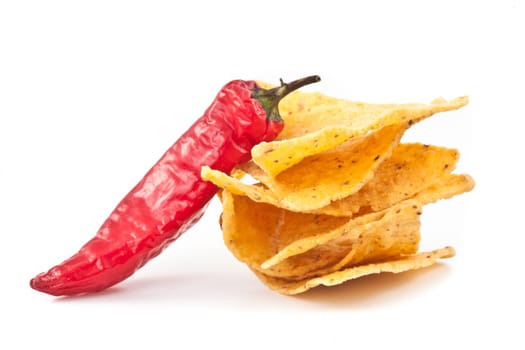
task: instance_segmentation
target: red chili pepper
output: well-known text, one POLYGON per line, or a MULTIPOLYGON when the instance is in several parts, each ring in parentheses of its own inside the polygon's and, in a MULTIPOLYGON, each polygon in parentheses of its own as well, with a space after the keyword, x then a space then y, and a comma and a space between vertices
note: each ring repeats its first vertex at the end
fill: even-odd
POLYGON ((173 145, 149 171, 141 181, 126 195, 102 225, 94 237, 89 241, 74 255, 45 273, 41 273, 31 280, 30 286, 36 290, 54 295, 70 295, 100 291, 124 280, 158 254, 200 219, 208 203, 218 190, 214 185, 200 178, 201 167, 205 165, 229 173, 234 166, 250 159, 251 148, 262 141, 272 141, 285 126, 278 112, 278 103, 288 93, 303 86, 320 80, 319 76, 310 76, 290 83, 281 82, 281 86, 268 90, 262 89, 253 81, 235 80, 225 85, 202 117, 197 120, 173 145))

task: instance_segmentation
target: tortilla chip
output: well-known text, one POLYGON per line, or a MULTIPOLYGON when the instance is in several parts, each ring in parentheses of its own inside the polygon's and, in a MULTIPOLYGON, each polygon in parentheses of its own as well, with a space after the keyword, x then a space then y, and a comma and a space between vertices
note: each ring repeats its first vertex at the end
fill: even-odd
POLYGON ((224 189, 234 194, 248 196, 252 201, 261 202, 274 205, 274 206, 281 207, 280 201, 274 193, 261 184, 246 184, 234 177, 228 175, 220 171, 211 169, 210 167, 204 166, 201 170, 201 179, 211 182, 220 188, 224 189))
MULTIPOLYGON (((446 175, 455 168, 459 155, 458 150, 435 146, 415 143, 411 144, 401 144, 393 150, 392 156, 379 165, 371 180, 362 187, 357 193, 335 201, 324 207, 306 212, 336 216, 351 216, 385 209, 392 205, 413 197, 421 192, 418 198, 421 203, 426 204, 437 200, 442 197, 448 198, 455 194, 463 193, 473 188, 473 182, 471 178, 459 178, 453 177, 449 179, 446 175), (452 186, 450 195, 441 194, 440 189, 446 188, 452 186), (433 186, 438 181, 445 182, 441 185, 437 184, 433 186)), ((202 178, 212 182, 216 185, 238 195, 245 195, 254 201, 267 203, 292 211, 297 207, 288 205, 289 203, 281 200, 278 195, 261 184, 248 185, 221 172, 204 167, 201 174, 202 178)), ((256 177, 261 177, 260 170, 255 164, 249 162, 242 166, 243 170, 256 177)))
POLYGON ((402 135, 406 129, 406 125, 391 125, 357 140, 351 141, 331 150, 305 158, 301 162, 281 173, 275 178, 266 176, 261 172, 254 171, 254 166, 241 166, 242 170, 247 172, 272 190, 282 206, 294 211, 312 211, 323 207, 338 199, 344 198, 356 192, 371 179, 375 171, 385 159, 389 158, 393 150, 397 146, 402 135))
POLYGON ((456 195, 471 191, 475 185, 473 178, 469 175, 465 174, 449 174, 442 178, 436 183, 430 186, 417 194, 413 198, 423 204, 430 204, 442 199, 448 199, 456 195))
POLYGON ((379 213, 374 213, 353 219, 348 219, 347 223, 330 232, 320 232, 316 235, 297 240, 266 261, 260 267, 253 267, 269 276, 291 279, 302 279, 335 271, 347 266, 356 265, 400 256, 414 253, 418 251, 421 207, 414 201, 406 201, 379 213))
POLYGON ((400 144, 393 152, 391 157, 387 159, 379 166, 372 179, 364 185, 362 189, 353 195, 333 202, 327 206, 313 211, 314 213, 341 216, 351 216, 356 214, 382 210, 402 201, 410 198, 441 179, 455 168, 459 155, 458 150, 417 143, 400 144))
POLYGON ((221 218, 224 242, 231 252, 241 261, 253 266, 258 266, 266 260, 277 253, 284 247, 299 239, 316 235, 320 232, 329 232, 344 224, 348 218, 321 215, 297 213, 289 211, 264 203, 257 203, 244 196, 239 196, 224 190, 222 196, 223 212, 221 218))
POLYGON ((397 273, 418 269, 430 266, 436 263, 439 259, 453 257, 456 253, 452 247, 446 247, 444 248, 428 252, 424 252, 404 257, 382 262, 377 262, 369 264, 352 267, 318 277, 308 278, 298 281, 296 281, 268 276, 259 271, 252 269, 258 278, 271 289, 283 294, 292 295, 302 293, 308 290, 321 285, 332 286, 367 275, 376 274, 384 272, 397 273))
POLYGON ((259 143, 252 150, 252 160, 270 176, 274 177, 285 170, 298 163, 306 157, 328 150, 344 143, 349 140, 390 125, 407 123, 411 125, 436 113, 458 109, 462 107, 468 103, 468 97, 460 97, 448 102, 443 99, 437 99, 429 104, 375 104, 356 102, 330 98, 322 99, 319 94, 296 91, 281 101, 279 105, 279 109, 285 122, 284 128, 278 136, 276 141, 259 143))

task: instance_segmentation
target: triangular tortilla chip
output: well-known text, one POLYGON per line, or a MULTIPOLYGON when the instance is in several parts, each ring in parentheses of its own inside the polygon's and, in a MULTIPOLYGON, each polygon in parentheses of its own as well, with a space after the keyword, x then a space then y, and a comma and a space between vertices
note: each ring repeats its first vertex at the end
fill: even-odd
POLYGON ((257 203, 245 196, 238 196, 224 190, 221 196, 223 207, 221 222, 224 242, 233 254, 241 261, 251 265, 258 266, 266 260, 277 253, 283 248, 301 238, 313 236, 321 232, 329 232, 344 224, 349 219, 342 217, 335 217, 323 215, 297 213, 288 211, 265 203, 257 203))
POLYGON ((392 125, 369 134, 365 137, 348 142, 334 149, 305 158, 301 162, 281 173, 275 178, 266 175, 262 172, 254 171, 253 165, 247 168, 240 167, 272 190, 283 206, 294 211, 311 211, 324 207, 332 202, 355 193, 371 179, 375 171, 385 159, 389 158, 393 150, 397 146, 402 135, 407 127, 403 125, 392 125))
POLYGON ((314 213, 341 216, 350 216, 356 214, 382 210, 402 201, 410 198, 441 179, 447 174, 453 171, 459 158, 458 150, 417 143, 408 144, 401 144, 393 151, 392 156, 384 161, 378 168, 371 180, 367 183, 355 194, 331 203, 327 206, 314 211, 314 213))
POLYGON ((452 257, 456 254, 452 247, 446 247, 444 248, 428 252, 423 252, 405 257, 382 262, 378 262, 349 268, 322 276, 296 281, 267 276, 259 271, 252 269, 258 278, 271 289, 283 294, 292 295, 302 293, 308 290, 321 285, 330 286, 341 284, 347 281, 368 275, 382 273, 382 272, 399 273, 411 270, 414 270, 430 266, 436 263, 439 259, 452 257))
MULTIPOLYGON (((412 197, 436 182, 443 180, 444 176, 454 169, 459 155, 458 150, 435 146, 416 143, 414 144, 401 144, 393 151, 392 156, 379 165, 371 180, 362 187, 357 193, 333 202, 326 206, 307 212, 337 216, 351 216, 355 214, 381 210, 412 197)), ((218 186, 238 195, 245 195, 258 202, 265 202, 289 210, 294 210, 296 206, 291 206, 278 195, 260 184, 250 185, 244 183, 223 173, 204 167, 201 175, 204 179, 212 182, 218 186)), ((257 177, 257 167, 252 163, 248 163, 242 168, 249 173, 257 177)), ((423 204, 429 201, 421 198, 423 204)), ((470 190, 468 185, 464 191, 470 190)), ((318 181, 323 182, 322 177, 318 181)))
POLYGON ((448 102, 441 98, 435 100, 429 104, 412 103, 402 104, 377 104, 349 101, 327 97, 323 98, 321 94, 297 91, 280 101, 279 108, 286 125, 275 141, 259 143, 252 150, 252 160, 269 175, 273 177, 296 164, 306 157, 328 150, 344 143, 351 139, 365 135, 370 132, 394 124, 413 124, 436 113, 458 109, 468 104, 468 96, 460 97, 448 102))
POLYGON ((269 276, 291 279, 302 279, 335 271, 347 266, 356 265, 397 257, 414 253, 418 251, 421 207, 414 201, 406 201, 381 212, 368 214, 357 218, 349 218, 345 224, 330 232, 320 232, 314 236, 299 239, 281 250, 274 256, 255 268, 269 276))

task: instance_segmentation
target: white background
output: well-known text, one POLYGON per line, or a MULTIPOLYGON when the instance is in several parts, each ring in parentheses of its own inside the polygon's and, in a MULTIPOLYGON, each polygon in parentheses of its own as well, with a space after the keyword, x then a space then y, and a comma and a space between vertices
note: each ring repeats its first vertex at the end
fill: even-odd
POLYGON ((359 5, 333 1, 267 2, 229 1, 0 1, 0 18, 0 347, 4 349, 184 348, 202 345, 233 348, 364 348, 443 348, 454 347, 523 348, 524 290, 522 286, 524 242, 523 211, 523 133, 525 4, 516 1, 367 2, 359 5), (170 145, 205 110, 223 84, 233 79, 288 80, 316 73, 324 80, 308 89, 348 99, 375 102, 429 102, 439 95, 449 99, 468 94, 472 102, 462 110, 437 115, 411 129, 405 139, 459 148, 462 155, 457 171, 471 173, 478 184, 473 192, 424 208, 421 249, 433 249, 452 244, 458 255, 432 268, 403 274, 370 276, 333 288, 320 288, 296 297, 281 296, 262 285, 223 245, 218 222, 220 207, 216 198, 201 222, 127 281, 102 293, 85 297, 55 298, 29 289, 29 279, 75 253, 95 232, 110 211, 170 145))

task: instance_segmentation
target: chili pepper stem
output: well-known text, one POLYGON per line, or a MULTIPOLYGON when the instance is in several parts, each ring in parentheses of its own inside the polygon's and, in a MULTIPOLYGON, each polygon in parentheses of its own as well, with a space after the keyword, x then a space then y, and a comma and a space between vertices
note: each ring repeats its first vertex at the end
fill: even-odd
POLYGON ((312 75, 286 83, 280 78, 281 86, 270 89, 255 88, 252 93, 252 98, 257 99, 262 105, 266 112, 267 120, 271 120, 281 122, 282 119, 279 113, 278 106, 280 100, 293 91, 298 89, 306 85, 321 81, 319 75, 312 75))

